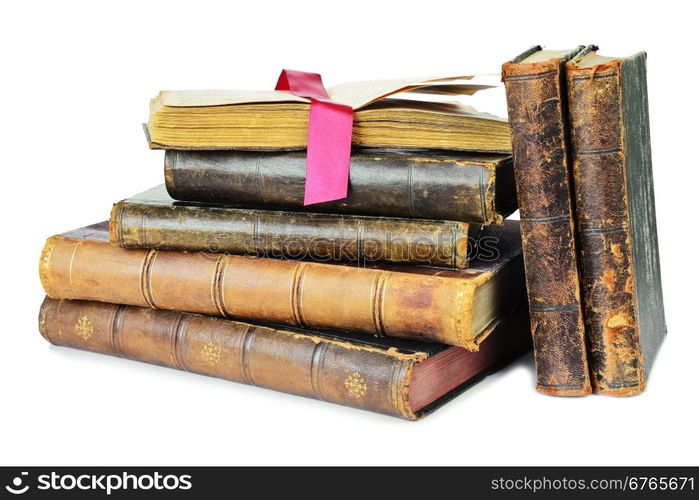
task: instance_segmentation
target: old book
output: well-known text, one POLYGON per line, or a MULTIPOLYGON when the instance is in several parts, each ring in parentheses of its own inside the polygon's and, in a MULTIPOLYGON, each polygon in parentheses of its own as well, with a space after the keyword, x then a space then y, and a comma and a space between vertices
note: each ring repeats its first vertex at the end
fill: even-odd
POLYGON ((468 266, 469 224, 460 222, 331 214, 288 212, 235 208, 230 206, 175 202, 162 185, 114 204, 109 222, 110 242, 124 248, 224 252, 274 258, 287 258, 295 260, 410 263, 463 269, 468 266))
POLYGON ((590 343, 589 350, 593 388, 595 392, 620 396, 634 395, 643 391, 648 373, 666 333, 659 263, 650 143, 646 78, 646 54, 642 53, 626 58, 602 57, 591 49, 567 64, 567 72, 577 221, 581 252, 584 313, 590 343))
MULTIPOLYGON (((509 155, 481 155, 430 151, 409 151, 357 149, 351 156, 348 197, 338 201, 316 204, 311 208, 316 212, 448 220, 498 225, 517 208, 512 161, 509 155)), ((283 209, 297 211, 304 210, 304 190, 306 175, 306 154, 302 152, 186 151, 169 150, 165 154, 165 175, 167 190, 177 200, 283 209)))
MULTIPOLYGON (((469 77, 456 77, 419 80, 407 79, 346 83, 327 88, 328 95, 334 101, 354 109, 353 145, 373 147, 428 148, 489 152, 507 152, 511 150, 508 125, 506 120, 454 102, 454 96, 471 94, 486 87, 468 82, 469 77), (421 99, 416 92, 430 95, 430 99, 421 99), (410 98, 387 98, 398 94, 406 96, 410 98), (441 96, 451 102, 433 101, 441 96)), ((204 90, 200 91, 164 91, 151 101, 147 130, 151 147, 167 149, 227 149, 276 150, 302 149, 306 148, 310 101, 285 91, 204 90)))
POLYGON ((41 256, 40 275, 46 294, 53 298, 81 299, 258 320, 302 327, 361 332, 376 335, 435 341, 475 349, 489 333, 491 323, 523 300, 525 292, 518 223, 510 221, 503 226, 487 226, 478 240, 482 248, 466 270, 387 264, 363 267, 348 265, 259 258, 227 254, 123 249, 109 244, 106 222, 49 238, 41 256))
POLYGON ((537 389, 543 393, 557 395, 583 395, 591 392, 582 309, 570 183, 569 152, 566 121, 567 117, 564 63, 581 50, 551 51, 535 47, 502 66, 502 72, 507 96, 509 120, 511 124, 515 175, 521 218, 522 241, 537 373, 537 389))
POLYGON ((440 344, 368 337, 364 335, 312 331, 283 327, 271 327, 195 314, 86 301, 57 300, 46 298, 40 308, 39 329, 44 338, 53 344, 109 354, 221 378, 410 419, 417 419, 453 398, 472 384, 527 350, 530 344, 526 313, 521 312, 504 317, 478 352, 440 344))

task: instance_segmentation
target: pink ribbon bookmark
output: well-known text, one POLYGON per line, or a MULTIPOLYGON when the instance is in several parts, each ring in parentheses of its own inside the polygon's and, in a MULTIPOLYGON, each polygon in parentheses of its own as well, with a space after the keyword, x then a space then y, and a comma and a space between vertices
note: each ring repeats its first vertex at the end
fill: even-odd
POLYGON ((352 136, 353 112, 351 107, 332 101, 326 92, 320 74, 291 70, 282 70, 275 89, 288 91, 297 96, 311 99, 308 132, 304 205, 308 205, 341 199, 347 197, 352 136))

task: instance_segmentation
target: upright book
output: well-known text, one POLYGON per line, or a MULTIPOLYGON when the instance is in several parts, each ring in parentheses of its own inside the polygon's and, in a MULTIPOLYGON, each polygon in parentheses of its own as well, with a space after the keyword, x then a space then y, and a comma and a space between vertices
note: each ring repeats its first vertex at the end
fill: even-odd
MULTIPOLYGON (((341 200, 312 205, 315 212, 446 220, 486 224, 499 224, 517 208, 512 159, 510 155, 471 154, 429 150, 385 150, 364 148, 352 151, 350 167, 348 196, 341 200)), ((306 177, 306 152, 192 151, 169 150, 165 152, 165 179, 168 192, 176 200, 227 204, 245 207, 261 207, 297 211, 304 210, 304 189, 306 177)))
POLYGON ((487 226, 479 239, 482 247, 468 269, 460 270, 390 264, 366 266, 306 262, 213 253, 122 249, 109 244, 106 222, 49 238, 41 255, 40 276, 47 295, 53 298, 90 300, 249 319, 302 327, 361 332, 381 336, 389 336, 441 342, 475 350, 491 331, 493 321, 522 302, 525 294, 519 231, 517 222, 509 222, 502 226, 487 226))
POLYGON ((86 301, 57 300, 46 298, 40 309, 39 328, 44 338, 53 344, 98 352, 171 367, 410 419, 417 419, 453 398, 472 384, 524 352, 530 344, 526 314, 522 312, 502 318, 491 337, 475 352, 439 344, 390 339, 377 339, 361 335, 301 330, 288 327, 271 327, 194 314, 86 301))
POLYGON ((537 373, 537 389, 542 393, 566 396, 584 395, 591 392, 581 300, 579 273, 571 195, 564 63, 582 50, 550 51, 535 47, 502 66, 502 73, 507 95, 508 113, 511 127, 516 183, 521 216, 522 241, 537 373))
POLYGON ((469 227, 476 235, 481 225, 471 226, 464 222, 299 212, 284 212, 268 210, 236 208, 232 206, 178 202, 172 199, 162 185, 115 204, 110 219, 110 241, 123 248, 154 248, 165 250, 207 251, 299 260, 409 263, 461 269, 467 267, 469 259, 469 227))
POLYGON ((584 312, 590 344, 589 354, 594 392, 621 396, 634 395, 643 391, 648 373, 666 333, 658 251, 650 142, 646 77, 646 54, 642 53, 626 58, 602 57, 593 50, 589 50, 566 64, 568 87, 576 210, 581 252, 584 312))

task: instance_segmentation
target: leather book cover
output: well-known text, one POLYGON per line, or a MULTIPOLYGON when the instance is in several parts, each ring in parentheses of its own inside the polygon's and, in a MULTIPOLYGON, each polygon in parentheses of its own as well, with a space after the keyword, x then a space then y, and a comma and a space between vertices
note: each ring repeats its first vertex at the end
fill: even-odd
POLYGON ((618 396, 636 395, 644 390, 648 373, 666 333, 659 263, 651 158, 646 77, 646 53, 640 53, 628 58, 600 57, 593 48, 567 64, 567 70, 577 222, 581 252, 584 312, 590 344, 589 353, 594 392, 618 396))
POLYGON ((284 260, 225 254, 120 248, 110 244, 106 222, 51 237, 47 241, 40 260, 40 277, 46 294, 53 298, 80 299, 264 321, 301 327, 360 332, 371 334, 440 342, 474 350, 489 333, 492 321, 524 300, 525 293, 519 230, 517 221, 509 221, 503 226, 487 226, 478 238, 478 252, 468 269, 458 270, 419 266, 380 264, 357 265, 284 260))
MULTIPOLYGON (((484 224, 501 224, 505 218, 517 209, 512 160, 509 155, 463 154, 423 150, 413 151, 356 149, 351 156, 348 196, 342 200, 312 205, 312 210, 317 212, 459 221, 484 224)), ((299 211, 309 210, 303 206, 306 174, 306 152, 192 151, 167 150, 165 154, 165 178, 168 192, 175 200, 299 211)))
POLYGON ((124 248, 221 252, 265 257, 324 262, 328 261, 409 263, 461 269, 468 266, 469 224, 464 222, 316 213, 286 212, 240 208, 218 205, 174 201, 162 185, 115 204, 109 222, 111 243, 124 248))
POLYGON ((548 394, 566 396, 584 395, 591 392, 581 300, 580 284, 571 196, 564 63, 583 48, 567 51, 545 51, 536 46, 502 67, 502 73, 507 95, 508 111, 512 135, 515 175, 521 218, 522 242, 537 374, 537 391, 548 394))
POLYGON ((198 373, 409 419, 417 419, 453 398, 472 384, 526 351, 530 343, 526 313, 518 313, 503 318, 478 353, 439 344, 391 339, 376 339, 370 336, 312 331, 242 322, 195 314, 104 303, 46 298, 40 309, 39 328, 43 337, 52 344, 103 353, 198 373))

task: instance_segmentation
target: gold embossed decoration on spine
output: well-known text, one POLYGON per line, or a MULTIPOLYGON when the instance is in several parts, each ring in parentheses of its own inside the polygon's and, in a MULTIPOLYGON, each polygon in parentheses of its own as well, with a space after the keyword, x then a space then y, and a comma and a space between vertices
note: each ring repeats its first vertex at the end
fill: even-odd
POLYGON ((94 330, 92 323, 86 315, 83 315, 75 324, 74 329, 77 335, 85 341, 88 341, 92 335, 94 330))
POLYGON ((39 328, 42 334, 50 343, 111 354, 208 375, 411 419, 419 418, 410 408, 407 399, 407 387, 411 366, 427 357, 422 352, 404 354, 392 349, 383 349, 327 339, 308 334, 199 315, 84 301, 46 299, 41 307, 39 328), (77 335, 65 335, 61 333, 74 326, 77 335))

